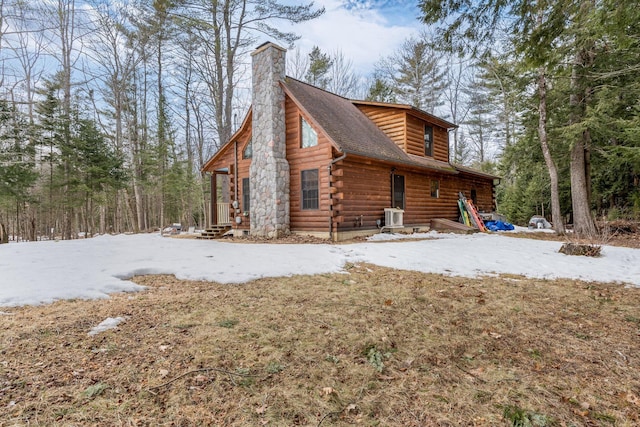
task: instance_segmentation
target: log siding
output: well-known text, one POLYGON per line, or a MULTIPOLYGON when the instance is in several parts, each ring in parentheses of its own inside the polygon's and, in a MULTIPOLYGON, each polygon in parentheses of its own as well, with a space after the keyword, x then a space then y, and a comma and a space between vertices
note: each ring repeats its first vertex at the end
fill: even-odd
MULTIPOLYGON (((288 94, 285 100, 286 155, 290 170, 290 230, 294 232, 335 232, 361 230, 376 230, 379 222, 384 223, 384 209, 392 205, 392 174, 404 176, 405 206, 404 227, 428 226, 432 218, 444 218, 457 221, 459 216, 457 200, 460 191, 470 198, 474 189, 479 211, 492 211, 495 207, 492 178, 463 171, 448 173, 416 165, 408 165, 340 152, 327 134, 288 94), (318 170, 318 209, 302 209, 302 171, 318 170), (303 118, 317 132, 318 145, 301 148, 301 122, 303 118), (438 196, 433 198, 431 190, 433 181, 438 181, 438 196)), ((392 140, 409 155, 424 156, 424 128, 426 123, 433 128, 433 157, 428 157, 448 163, 448 130, 405 109, 366 105, 356 106, 392 140)), ((244 159, 243 153, 251 138, 251 120, 248 120, 230 142, 206 165, 208 173, 227 168, 229 172, 229 191, 232 201, 237 197, 238 209, 232 212, 232 217, 241 216, 240 225, 233 221, 233 228, 247 231, 250 227, 248 216, 244 216, 242 179, 249 177, 250 159, 244 159)))
POLYGON ((287 153, 290 169, 290 227, 292 231, 310 231, 329 232, 330 221, 329 179, 328 166, 332 159, 332 144, 321 129, 316 128, 311 119, 300 110, 290 97, 286 97, 285 106, 286 112, 285 123, 286 129, 287 153), (318 169, 318 209, 303 209, 302 202, 302 184, 301 179, 302 171, 318 169), (301 149, 301 117, 316 131, 318 139, 317 145, 301 149))
MULTIPOLYGON (((406 113, 402 111, 372 106, 359 106, 358 108, 371 120, 392 140, 401 148, 406 152, 407 150, 407 134, 406 113)), ((423 151, 419 154, 422 155, 423 151)))
POLYGON ((405 196, 404 223, 406 227, 428 225, 433 218, 444 218, 457 221, 459 216, 457 200, 460 191, 470 198, 472 188, 476 190, 478 202, 476 207, 481 211, 492 211, 494 206, 492 187, 484 180, 465 174, 445 174, 434 172, 408 170, 363 159, 347 158, 335 166, 338 177, 333 177, 337 187, 341 189, 334 205, 334 226, 341 231, 354 230, 360 228, 376 228, 376 220, 384 221, 384 208, 391 207, 391 174, 403 175, 405 179, 405 196), (431 197, 431 180, 439 181, 439 194, 437 198, 431 197))
POLYGON ((408 114, 407 121, 407 153, 425 157, 424 137, 425 125, 431 126, 433 130, 433 159, 446 162, 449 162, 449 149, 448 130, 434 124, 426 122, 421 119, 408 114))

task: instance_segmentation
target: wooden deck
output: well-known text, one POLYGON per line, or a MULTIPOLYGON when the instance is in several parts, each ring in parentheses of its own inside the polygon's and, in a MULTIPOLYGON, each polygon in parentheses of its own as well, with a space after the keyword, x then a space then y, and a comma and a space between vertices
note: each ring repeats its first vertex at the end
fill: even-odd
POLYGON ((467 226, 464 224, 446 219, 440 218, 435 218, 431 220, 431 226, 430 226, 432 230, 441 231, 455 232, 460 233, 474 233, 480 231, 475 228, 467 226))

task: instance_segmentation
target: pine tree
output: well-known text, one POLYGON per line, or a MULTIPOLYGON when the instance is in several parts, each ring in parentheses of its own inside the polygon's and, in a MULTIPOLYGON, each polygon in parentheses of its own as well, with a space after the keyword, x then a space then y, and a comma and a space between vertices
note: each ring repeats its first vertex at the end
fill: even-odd
MULTIPOLYGON (((522 62, 530 71, 537 70, 539 94, 539 136, 550 176, 554 176, 553 162, 545 146, 547 142, 545 125, 547 112, 545 108, 546 85, 544 80, 547 73, 557 62, 558 54, 555 48, 560 45, 575 53, 581 51, 570 43, 562 44, 563 40, 561 36, 568 36, 567 40, 571 38, 566 28, 567 21, 572 22, 580 21, 580 14, 576 14, 576 6, 581 0, 548 3, 523 0, 513 3, 496 0, 479 1, 470 6, 451 0, 422 0, 420 6, 424 13, 423 20, 427 23, 445 22, 440 41, 454 51, 465 52, 481 59, 491 51, 499 29, 508 21, 510 27, 507 31, 510 37, 502 40, 510 52, 520 55, 522 62)), ((586 182, 585 178, 586 168, 578 163, 576 159, 585 158, 582 152, 583 143, 579 137, 571 148, 573 197, 574 227, 580 233, 592 234, 594 228, 593 221, 588 208, 589 196, 585 189, 586 182)), ((560 221, 557 191, 554 184, 553 197, 552 196, 554 223, 559 234, 563 232, 560 221)), ((571 97, 568 103, 577 105, 575 98, 571 97)), ((572 123, 579 121, 578 116, 574 113, 572 123)))
POLYGON ((441 69, 438 60, 439 56, 433 47, 428 35, 423 34, 418 38, 410 38, 405 41, 397 53, 381 60, 376 66, 376 76, 384 80, 386 84, 393 88, 395 96, 399 102, 405 103, 424 110, 430 113, 434 113, 435 109, 442 104, 442 95, 446 82, 444 69, 441 69))
MULTIPOLYGON (((26 143, 28 139, 27 133, 26 118, 5 100, 0 100, 0 208, 10 209, 16 213, 14 235, 22 234, 20 224, 27 223, 26 219, 21 217, 21 214, 26 212, 25 206, 33 201, 32 190, 38 176, 35 167, 34 158, 35 154, 34 147, 26 143)), ((0 239, 0 243, 6 243, 8 236, 6 232, 6 225, 2 223, 0 215, 0 239)))
POLYGON ((314 46, 309 54, 309 67, 305 75, 305 81, 310 84, 323 89, 326 89, 329 82, 328 74, 333 64, 333 61, 329 55, 321 51, 318 46, 314 46))
POLYGON ((383 79, 379 77, 375 77, 369 88, 366 100, 371 101, 391 103, 396 102, 396 97, 393 88, 383 79))
POLYGON ((493 134, 496 128, 496 117, 494 114, 495 108, 488 92, 481 82, 474 81, 469 89, 467 89, 470 107, 464 123, 468 131, 468 138, 474 148, 474 153, 475 161, 479 164, 484 163, 487 158, 488 149, 493 139, 493 134))

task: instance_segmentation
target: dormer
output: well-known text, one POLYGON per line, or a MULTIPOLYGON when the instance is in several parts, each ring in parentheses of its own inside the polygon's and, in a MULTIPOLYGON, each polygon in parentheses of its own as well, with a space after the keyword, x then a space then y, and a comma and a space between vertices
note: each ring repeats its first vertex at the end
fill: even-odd
POLYGON ((458 127, 456 125, 411 106, 404 104, 393 104, 365 101, 351 101, 355 105, 407 154, 426 157, 445 162, 449 161, 449 151, 448 130, 458 127))

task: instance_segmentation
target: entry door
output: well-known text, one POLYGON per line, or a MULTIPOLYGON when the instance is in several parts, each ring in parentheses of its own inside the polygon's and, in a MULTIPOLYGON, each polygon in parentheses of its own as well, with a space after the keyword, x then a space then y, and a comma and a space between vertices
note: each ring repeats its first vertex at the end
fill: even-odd
POLYGON ((405 209, 405 177, 401 175, 396 175, 392 175, 393 179, 392 188, 392 207, 396 208, 405 209))
POLYGON ((211 221, 211 225, 226 225, 231 223, 230 198, 230 176, 225 172, 220 173, 214 173, 212 176, 212 186, 211 221))

